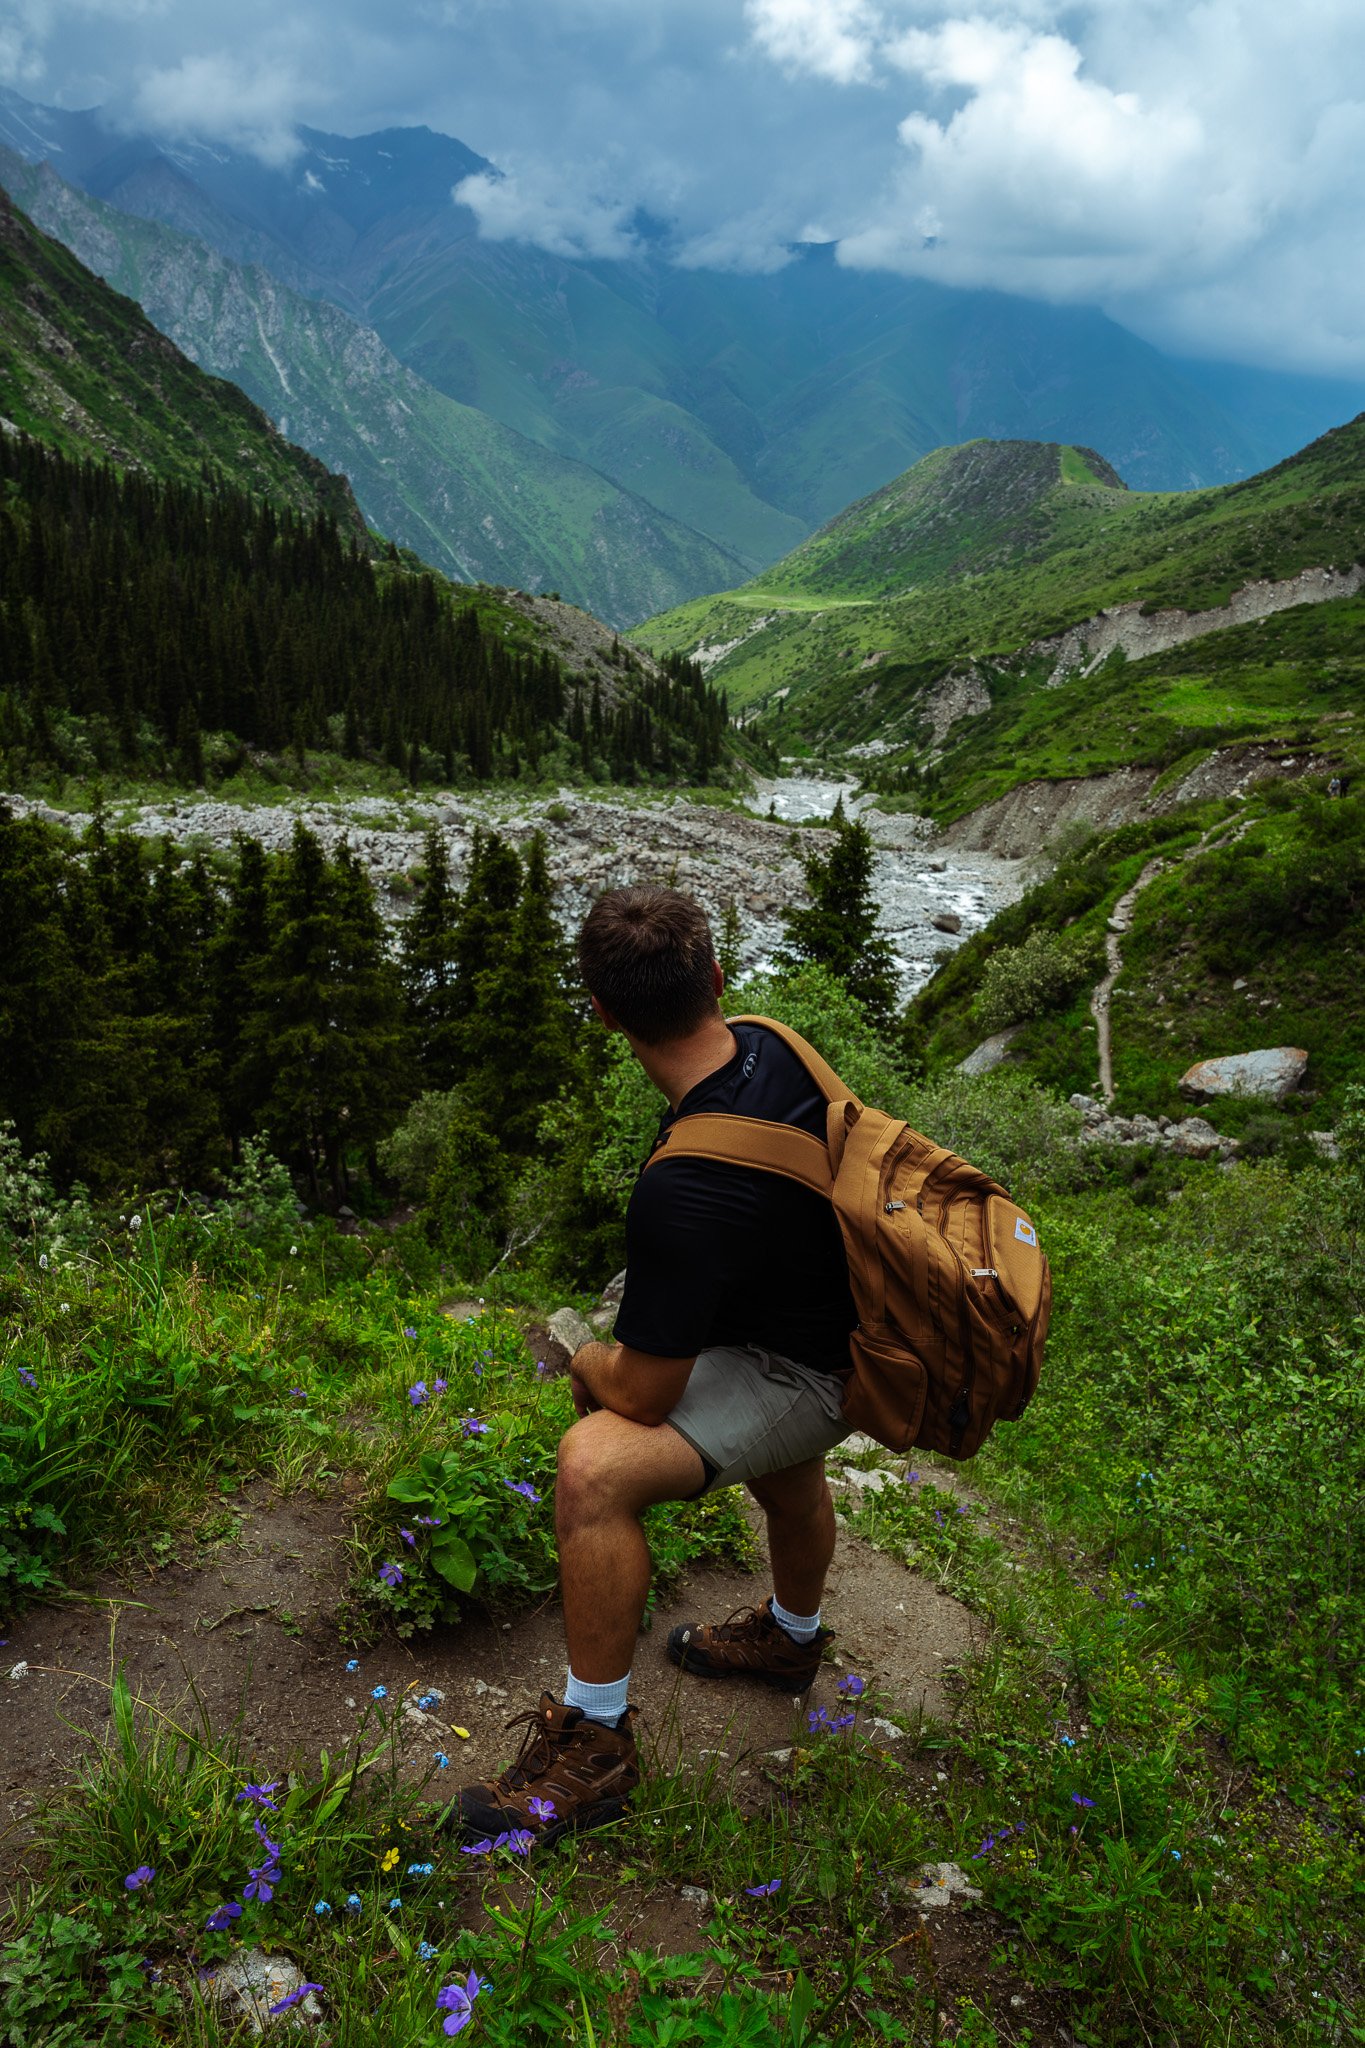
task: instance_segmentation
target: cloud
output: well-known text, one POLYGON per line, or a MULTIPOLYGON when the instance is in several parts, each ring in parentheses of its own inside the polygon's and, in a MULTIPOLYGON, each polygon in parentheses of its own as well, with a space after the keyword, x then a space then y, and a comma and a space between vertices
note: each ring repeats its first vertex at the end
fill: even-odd
POLYGON ((886 57, 915 81, 966 96, 944 119, 917 110, 902 118, 897 132, 909 160, 893 181, 890 203, 873 222, 843 240, 840 260, 861 267, 929 270, 926 239, 937 238, 933 273, 960 282, 1065 293, 1073 276, 1084 276, 1090 297, 1142 282, 1192 243, 1225 256, 1244 246, 1255 225, 1249 211, 1207 181, 1207 138, 1198 115, 1179 103, 1154 104, 1083 75, 1083 53, 1061 35, 972 19, 907 31, 886 48, 886 57))
POLYGON ((848 264, 1099 305, 1153 339, 1189 352, 1365 374, 1365 233, 1356 196, 1365 182, 1365 41, 1353 0, 1060 0, 530 0, 289 0, 94 0, 0 0, 0 70, 34 98, 110 106, 122 122, 235 143, 275 162, 289 161, 298 121, 352 134, 419 122, 458 137, 508 173, 460 188, 486 234, 532 240, 562 256, 612 257, 631 250, 636 210, 671 223, 679 263, 768 271, 817 226, 848 264))
POLYGON ((278 169, 292 161, 302 148, 295 130, 305 93, 291 67, 260 60, 244 61, 223 50, 211 54, 187 56, 173 67, 151 70, 138 82, 131 110, 134 119, 158 134, 230 143, 278 169))
POLYGON ((882 32, 881 16, 864 0, 745 0, 744 12, 756 44, 779 65, 792 72, 801 72, 842 85, 868 82, 873 74, 876 47, 882 32))
POLYGON ((601 196, 593 187, 591 174, 574 177, 531 165, 523 173, 516 170, 470 175, 454 187, 451 198, 475 212, 480 235, 488 240, 529 242, 552 254, 571 259, 622 260, 636 253, 638 243, 630 224, 635 208, 631 201, 601 196))

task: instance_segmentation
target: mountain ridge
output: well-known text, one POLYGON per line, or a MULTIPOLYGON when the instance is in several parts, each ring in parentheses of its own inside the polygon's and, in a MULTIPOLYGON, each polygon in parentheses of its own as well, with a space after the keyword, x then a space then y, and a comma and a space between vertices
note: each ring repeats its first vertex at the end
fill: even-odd
POLYGON ((60 237, 85 264, 128 293, 204 369, 241 385, 280 425, 353 483, 372 526, 458 580, 560 590, 619 628, 687 590, 732 578, 748 566, 589 469, 438 393, 393 358, 378 335, 325 300, 305 297, 259 266, 238 264, 189 234, 106 206, 63 180, 50 166, 31 167, 0 147, 0 180, 27 203, 42 229, 60 237))
POLYGON ((330 513, 356 541, 368 537, 348 482, 280 434, 271 420, 235 384, 206 375, 129 300, 92 275, 65 247, 36 228, 0 187, 0 382, 9 423, 65 453, 150 469, 170 480, 202 484, 207 473, 297 511, 330 513))
POLYGON ((1213 370, 1177 365, 1093 309, 1056 307, 843 268, 831 247, 804 247, 775 275, 751 277, 676 268, 666 236, 646 236, 629 262, 571 261, 519 243, 482 240, 473 213, 450 200, 450 185, 487 161, 451 138, 406 128, 354 139, 301 130, 295 164, 270 171, 239 150, 113 135, 96 112, 65 114, 0 92, 0 127, 28 159, 51 153, 65 174, 131 211, 171 216, 235 259, 262 262, 295 290, 329 299, 377 330, 391 351, 429 383, 550 449, 588 465, 754 568, 779 557, 800 537, 934 448, 977 435, 1093 445, 1136 485, 1186 488, 1257 471, 1349 408, 1338 388, 1313 379, 1226 378, 1235 403, 1224 405, 1213 370))
POLYGON ((972 443, 939 452, 846 512, 751 584, 647 622, 636 636, 656 651, 696 658, 779 746, 855 748, 885 788, 918 788, 946 821, 1033 777, 1081 777, 1137 764, 1166 767, 1219 746, 1271 739, 1330 721, 1339 759, 1355 758, 1354 690, 1365 669, 1354 650, 1365 610, 1360 594, 1365 548, 1365 413, 1253 479, 1195 494, 1129 493, 1083 451, 1054 444, 972 443))

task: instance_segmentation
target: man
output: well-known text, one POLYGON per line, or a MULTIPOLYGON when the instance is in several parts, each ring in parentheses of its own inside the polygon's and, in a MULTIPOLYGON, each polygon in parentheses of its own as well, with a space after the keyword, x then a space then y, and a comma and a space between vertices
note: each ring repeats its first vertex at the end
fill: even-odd
MULTIPOLYGON (((774 1596, 741 1618, 673 1630, 667 1652, 685 1670, 716 1678, 748 1676, 799 1694, 813 1682, 828 1635, 819 1608, 836 1532, 823 1455, 849 1432, 840 1410, 855 1316, 841 1236, 828 1201, 805 1187, 754 1167, 664 1155, 637 1180, 627 1212, 627 1283, 612 1343, 586 1343, 571 1362, 576 1421, 559 1444, 556 1514, 569 1668, 563 1704, 544 1695, 515 1763, 493 1783, 466 1787, 460 1801, 465 1822, 486 1833, 539 1827, 542 1839, 616 1819, 640 1777, 628 1690, 632 1658, 649 1586, 650 1556, 639 1518, 649 1506, 743 1481, 766 1512, 774 1596)), ((708 1111, 790 1123, 824 1140, 826 1101, 792 1051, 761 1026, 728 1027, 717 1002, 724 982, 704 912, 677 890, 629 887, 600 897, 580 932, 579 964, 599 1020, 622 1033, 668 1104, 655 1149, 678 1117, 708 1111)))

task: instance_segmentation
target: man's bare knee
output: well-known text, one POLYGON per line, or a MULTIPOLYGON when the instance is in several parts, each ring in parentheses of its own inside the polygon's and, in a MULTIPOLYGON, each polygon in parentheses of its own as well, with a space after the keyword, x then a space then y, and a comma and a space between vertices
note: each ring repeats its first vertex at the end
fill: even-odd
POLYGON ((573 1424, 561 1438, 558 1446, 555 1504, 556 1523, 560 1529, 588 1520, 612 1499, 613 1471, 617 1463, 599 1430, 593 1427, 594 1417, 585 1417, 573 1424))

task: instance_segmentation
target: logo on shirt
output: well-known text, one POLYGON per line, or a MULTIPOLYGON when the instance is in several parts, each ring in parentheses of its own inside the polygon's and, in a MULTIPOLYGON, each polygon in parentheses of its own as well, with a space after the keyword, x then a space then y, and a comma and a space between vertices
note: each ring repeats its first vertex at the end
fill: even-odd
POLYGON ((742 1070, 743 1077, 747 1079, 751 1077, 757 1065, 758 1053, 756 1048, 749 1052, 743 1063, 742 1070))
POLYGON ((1029 1245, 1036 1247, 1038 1242, 1035 1227, 1023 1217, 1017 1217, 1014 1232, 1015 1238, 1029 1245))

